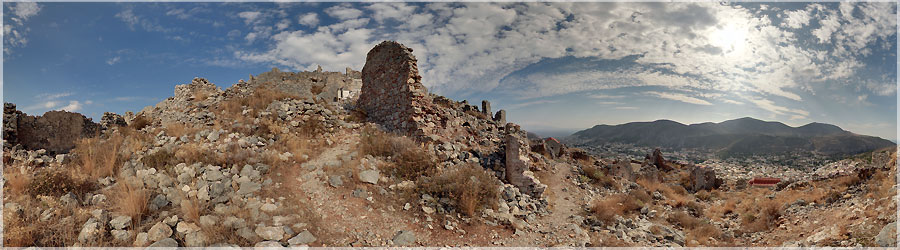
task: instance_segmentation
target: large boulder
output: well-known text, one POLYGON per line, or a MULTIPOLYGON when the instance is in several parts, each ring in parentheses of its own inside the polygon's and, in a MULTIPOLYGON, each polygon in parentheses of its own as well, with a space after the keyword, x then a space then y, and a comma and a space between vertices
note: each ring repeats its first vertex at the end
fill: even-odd
POLYGON ((630 161, 626 160, 618 160, 611 165, 610 164, 608 171, 610 175, 618 177, 624 179, 628 180, 633 181, 638 177, 635 175, 633 167, 631 165, 630 161))
POLYGON ((653 152, 645 157, 646 160, 648 160, 655 165, 657 169, 668 172, 669 171, 674 170, 674 168, 670 165, 667 162, 662 155, 661 151, 659 148, 655 148, 653 152))
POLYGON ((696 192, 702 190, 710 190, 715 189, 722 185, 723 180, 717 177, 715 172, 712 168, 697 167, 693 167, 690 173, 691 187, 691 192, 696 192))

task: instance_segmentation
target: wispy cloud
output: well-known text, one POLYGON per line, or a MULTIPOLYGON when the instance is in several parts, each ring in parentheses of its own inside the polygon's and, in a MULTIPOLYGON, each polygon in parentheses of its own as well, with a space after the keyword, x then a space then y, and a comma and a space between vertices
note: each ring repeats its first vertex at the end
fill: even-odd
POLYGON ((639 109, 638 107, 628 106, 619 106, 621 107, 616 107, 613 109, 622 110, 635 110, 639 109))
POLYGON ((514 104, 509 106, 509 109, 517 109, 529 106, 537 105, 546 104, 558 103, 560 101, 556 100, 539 100, 535 101, 525 102, 514 104))
POLYGON ((666 99, 678 101, 691 104, 704 105, 712 105, 708 101, 678 93, 666 92, 654 92, 645 92, 646 94, 666 99))

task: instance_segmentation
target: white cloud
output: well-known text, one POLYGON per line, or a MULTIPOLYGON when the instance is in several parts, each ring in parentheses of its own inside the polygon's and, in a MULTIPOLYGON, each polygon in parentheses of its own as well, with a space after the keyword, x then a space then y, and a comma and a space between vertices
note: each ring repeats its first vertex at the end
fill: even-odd
POLYGON ((13 7, 13 14, 23 20, 26 20, 33 16, 35 16, 41 9, 40 5, 35 2, 17 2, 13 7))
POLYGON ((747 97, 746 99, 760 108, 779 115, 799 115, 805 117, 809 116, 809 112, 804 110, 798 109, 793 109, 777 105, 773 101, 765 99, 759 98, 747 97))
POLYGON ((532 101, 519 103, 508 106, 510 110, 513 110, 529 106, 537 105, 546 104, 558 103, 560 101, 556 100, 535 100, 537 101, 532 101))
POLYGON ((363 13, 362 11, 349 7, 349 5, 339 5, 337 6, 330 7, 324 10, 328 15, 339 19, 343 21, 343 20, 354 19, 359 18, 363 13))
POLYGON ((153 21, 145 19, 135 14, 132 7, 128 6, 114 16, 125 22, 131 30, 135 31, 137 26, 147 31, 154 32, 170 32, 173 30, 165 28, 158 24, 153 21))
POLYGON ((784 11, 785 17, 782 23, 782 27, 788 27, 794 29, 798 29, 809 24, 811 17, 809 12, 805 10, 797 10, 793 11, 784 11))
POLYGON ((314 26, 318 25, 319 21, 318 17, 316 13, 308 13, 298 17, 298 22, 299 24, 311 27, 316 27, 314 26))
POLYGON ((243 19, 244 19, 245 24, 249 25, 254 24, 255 24, 261 21, 262 13, 259 11, 244 11, 246 12, 242 12, 238 13, 238 16, 243 19))
POLYGON ((373 11, 372 17, 378 22, 382 22, 388 19, 393 19, 400 20, 409 17, 415 10, 417 6, 411 6, 404 3, 375 3, 365 7, 367 9, 373 11))
POLYGON ((109 59, 105 62, 109 65, 113 65, 119 62, 121 58, 120 56, 116 56, 114 57, 109 59))
POLYGON ((279 30, 283 30, 289 27, 290 25, 290 21, 287 19, 283 19, 278 23, 276 25, 276 29, 279 30))
POLYGON ((71 112, 75 112, 81 109, 83 105, 78 101, 69 101, 69 104, 59 109, 60 110, 68 111, 71 112))
POLYGON ((13 48, 24 47, 28 42, 27 34, 31 29, 23 24, 30 18, 40 13, 41 7, 38 3, 32 2, 18 2, 16 3, 3 4, 10 7, 13 17, 10 18, 11 22, 6 22, 3 26, 3 33, 4 53, 9 54, 13 48))
MULTIPOLYGON (((823 26, 811 32, 819 41, 838 40, 848 52, 823 50, 803 47, 793 29, 780 27, 768 18, 739 6, 710 3, 526 3, 518 4, 496 3, 465 3, 461 4, 431 3, 418 8, 402 4, 376 3, 356 9, 346 4, 327 8, 325 13, 342 21, 307 32, 281 32, 271 36, 258 35, 253 39, 271 39, 272 49, 257 52, 239 51, 234 54, 247 61, 281 64, 296 69, 309 69, 319 64, 326 68, 339 70, 345 67, 361 68, 368 49, 382 40, 396 40, 415 50, 424 84, 438 94, 478 91, 508 90, 524 99, 544 97, 584 91, 641 86, 660 86, 690 94, 694 99, 681 99, 690 103, 708 105, 710 99, 699 94, 710 91, 743 92, 765 96, 777 96, 800 102, 802 91, 811 91, 811 84, 853 75, 866 64, 848 59, 848 53, 864 53, 864 46, 895 32, 897 26, 889 22, 891 9, 880 3, 856 4, 856 10, 865 14, 861 25, 845 25, 850 22, 834 10, 821 10, 816 3, 804 10, 789 11, 781 25, 791 27, 815 26, 812 19, 823 26), (636 62, 642 67, 628 69, 550 72, 512 77, 511 73, 546 58, 576 57, 615 60, 640 54, 636 62), (381 23, 401 16, 405 22, 387 28, 381 23), (511 82, 517 80, 522 82, 513 86, 500 86, 501 79, 511 82), (372 24, 361 9, 371 12, 372 24), (358 40, 341 40, 349 35, 358 40)), ((300 24, 314 26, 319 21, 313 12, 299 17, 300 24)))
POLYGON ((649 92, 644 92, 647 94, 661 98, 683 102, 691 104, 704 105, 713 105, 707 101, 697 98, 678 93, 666 92, 655 92, 651 91, 649 92))
POLYGON ((620 107, 616 107, 613 109, 622 110, 635 110, 639 109, 638 107, 628 106, 618 106, 620 107))

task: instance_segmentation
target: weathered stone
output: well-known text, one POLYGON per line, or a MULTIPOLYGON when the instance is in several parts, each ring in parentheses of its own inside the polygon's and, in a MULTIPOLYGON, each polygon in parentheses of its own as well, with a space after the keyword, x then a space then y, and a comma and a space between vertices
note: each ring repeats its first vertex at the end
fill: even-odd
POLYGON ((564 152, 565 154, 565 146, 557 140, 554 138, 550 137, 544 140, 544 144, 546 147, 548 152, 551 157, 556 158, 560 157, 564 152))
POLYGON ((392 240, 394 245, 397 246, 411 246, 415 244, 417 239, 415 233, 411 231, 405 230, 401 230, 396 233, 392 240))
POLYGON ((362 70, 362 86, 358 104, 367 114, 369 119, 383 126, 389 130, 409 134, 416 134, 425 126, 424 117, 424 107, 429 105, 432 101, 428 97, 427 90, 422 83, 418 71, 416 58, 410 49, 399 43, 391 41, 383 41, 368 52, 365 65, 362 70))
POLYGON ((646 156, 645 158, 655 165, 659 170, 666 171, 666 172, 674 170, 674 168, 670 165, 667 162, 663 157, 660 149, 656 148, 652 153, 652 154, 646 156))
POLYGON ((127 126, 126 120, 120 115, 110 112, 104 112, 103 116, 101 117, 100 126, 105 129, 108 129, 117 126, 127 126))
POLYGON ((343 182, 341 176, 337 175, 333 175, 335 176, 330 176, 328 181, 330 186, 337 188, 343 185, 343 182))
POLYGON ((10 145, 20 144, 25 150, 34 150, 45 149, 48 154, 68 153, 74 147, 77 140, 96 135, 100 128, 99 124, 94 123, 88 118, 78 113, 63 111, 49 111, 40 116, 30 116, 17 110, 15 104, 5 103, 3 119, 3 139, 10 145))
POLYGON ((876 244, 881 247, 897 247, 897 222, 892 222, 883 227, 875 238, 876 244))
POLYGON ((165 238, 163 239, 155 242, 149 246, 147 247, 153 249, 157 249, 162 247, 169 248, 173 248, 173 249, 178 247, 178 242, 171 238, 165 238))
POLYGON ((629 161, 625 160, 618 160, 610 166, 609 171, 610 175, 633 181, 635 178, 634 170, 631 165, 629 161))
POLYGON ((202 232, 196 231, 198 232, 194 232, 186 234, 184 238, 184 243, 186 247, 199 247, 208 245, 208 237, 202 232))
POLYGON ((509 183, 515 186, 521 191, 529 194, 534 197, 540 197, 547 186, 541 183, 533 174, 529 169, 530 158, 527 153, 528 146, 520 137, 510 133, 506 139, 506 155, 505 159, 506 169, 506 178, 509 183))
POLYGON ((376 184, 377 184, 378 181, 380 177, 380 172, 377 170, 366 170, 359 173, 359 180, 365 183, 376 184))
POLYGON ((280 241, 284 236, 284 232, 282 227, 256 227, 255 232, 259 237, 264 239, 267 240, 280 241))
POLYGON ((131 239, 132 233, 131 231, 123 230, 111 230, 110 233, 113 237, 114 240, 119 241, 126 242, 131 239))
POLYGON ((109 224, 112 229, 117 229, 119 230, 124 229, 130 226, 133 219, 129 216, 118 216, 110 220, 109 224))
POLYGON ((99 235, 100 231, 100 223, 96 221, 96 219, 92 218, 84 223, 82 228, 78 235, 77 240, 82 243, 87 243, 91 242, 96 241, 99 235))
POLYGON ((284 246, 279 243, 280 242, 274 241, 263 241, 254 245, 255 248, 283 248, 284 246))
POLYGON ((691 184, 692 190, 690 191, 711 190, 717 188, 723 183, 723 180, 717 177, 715 171, 710 168, 698 167, 694 167, 691 171, 691 184))
POLYGON ((499 126, 505 126, 507 122, 506 121, 506 111, 501 109, 502 110, 497 111, 493 118, 493 120, 499 124, 499 126))
POLYGON ((132 245, 134 247, 144 247, 150 244, 149 238, 149 234, 145 232, 140 232, 142 233, 138 233, 132 245))
POLYGON ((491 104, 489 101, 485 100, 483 100, 482 103, 482 108, 481 112, 485 115, 489 117, 493 116, 492 115, 491 108, 491 104))
POLYGON ((156 242, 163 239, 167 238, 172 235, 173 231, 170 226, 161 222, 156 223, 148 232, 148 240, 152 242, 156 242))
POLYGON ((317 239, 314 235, 307 230, 304 230, 304 231, 300 233, 288 240, 288 242, 291 246, 295 246, 306 245, 310 243, 315 242, 317 239))

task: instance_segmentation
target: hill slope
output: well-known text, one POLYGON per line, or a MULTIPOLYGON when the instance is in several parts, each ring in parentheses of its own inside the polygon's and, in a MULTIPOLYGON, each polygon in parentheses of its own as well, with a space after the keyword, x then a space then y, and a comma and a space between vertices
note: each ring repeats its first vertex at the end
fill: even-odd
POLYGON ((843 155, 860 153, 894 145, 894 143, 881 138, 855 134, 830 124, 812 123, 798 127, 791 127, 779 122, 770 122, 747 117, 718 123, 704 123, 687 125, 668 120, 659 120, 651 122, 635 122, 618 125, 599 125, 577 132, 564 140, 572 145, 601 145, 607 143, 627 143, 644 146, 675 148, 694 148, 707 149, 730 155, 755 154, 769 154, 793 151, 809 151, 827 155, 843 155))

